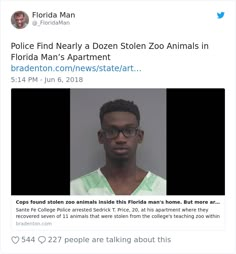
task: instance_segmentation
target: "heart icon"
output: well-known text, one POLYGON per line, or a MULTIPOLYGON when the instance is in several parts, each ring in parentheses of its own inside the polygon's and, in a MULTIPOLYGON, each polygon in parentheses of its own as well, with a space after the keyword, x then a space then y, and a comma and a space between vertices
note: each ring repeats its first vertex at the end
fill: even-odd
POLYGON ((46 237, 44 236, 40 236, 39 235, 38 240, 42 245, 46 240, 46 237))
POLYGON ((12 238, 11 239, 14 244, 17 244, 19 241, 19 237, 17 236, 12 236, 12 238))

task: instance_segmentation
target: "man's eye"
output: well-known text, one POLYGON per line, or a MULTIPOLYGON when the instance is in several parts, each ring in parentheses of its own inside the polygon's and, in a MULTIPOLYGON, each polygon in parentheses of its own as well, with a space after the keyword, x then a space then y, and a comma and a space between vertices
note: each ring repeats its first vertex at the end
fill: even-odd
POLYGON ((133 133, 133 129, 131 128, 128 128, 123 130, 126 132, 124 133, 131 134, 133 133))
POLYGON ((106 131, 108 132, 107 133, 112 135, 113 134, 117 133, 116 132, 116 130, 114 129, 110 129, 106 131))

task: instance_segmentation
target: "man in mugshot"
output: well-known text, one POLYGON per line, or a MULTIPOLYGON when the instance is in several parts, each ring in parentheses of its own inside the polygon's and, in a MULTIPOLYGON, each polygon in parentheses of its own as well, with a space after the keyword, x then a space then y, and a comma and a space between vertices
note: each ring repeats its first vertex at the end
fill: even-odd
POLYGON ((140 168, 136 163, 136 151, 139 144, 142 143, 144 136, 144 131, 140 129, 140 113, 138 107, 133 102, 120 99, 105 103, 100 110, 100 116, 101 128, 98 132, 98 142, 104 146, 106 161, 104 166, 94 171, 72 181, 71 182, 71 195, 166 195, 166 181, 161 177, 156 175, 147 169, 140 168))
POLYGON ((14 13, 13 16, 13 26, 18 29, 22 29, 26 27, 27 25, 26 18, 26 14, 22 11, 18 11, 14 13))

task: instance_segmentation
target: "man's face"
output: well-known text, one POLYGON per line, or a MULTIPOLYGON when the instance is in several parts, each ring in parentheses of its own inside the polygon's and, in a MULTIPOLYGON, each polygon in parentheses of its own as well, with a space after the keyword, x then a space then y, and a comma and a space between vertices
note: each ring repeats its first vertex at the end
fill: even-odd
POLYGON ((16 15, 15 18, 16 26, 19 28, 23 28, 25 22, 25 18, 24 15, 20 14, 22 15, 16 15))
POLYGON ((104 115, 102 126, 102 130, 98 132, 99 142, 104 145, 105 152, 107 157, 111 159, 127 159, 135 157, 138 143, 142 143, 143 135, 144 134, 142 130, 135 130, 139 126, 135 115, 131 113, 127 112, 112 112, 104 115), (121 132, 119 132, 118 136, 113 138, 109 138, 109 133, 115 132, 118 130, 122 130, 129 133, 135 131, 135 134, 130 136, 131 137, 127 137, 121 132), (107 136, 105 132, 106 132, 107 130, 107 136))

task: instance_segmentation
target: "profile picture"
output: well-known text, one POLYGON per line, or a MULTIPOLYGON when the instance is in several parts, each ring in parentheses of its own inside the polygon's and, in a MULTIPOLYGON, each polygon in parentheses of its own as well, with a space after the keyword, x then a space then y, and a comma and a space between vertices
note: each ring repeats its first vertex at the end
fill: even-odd
POLYGON ((14 13, 13 14, 11 18, 11 22, 14 27, 18 29, 22 29, 26 27, 27 26, 29 22, 29 18, 27 14, 23 11, 17 11, 14 13))

